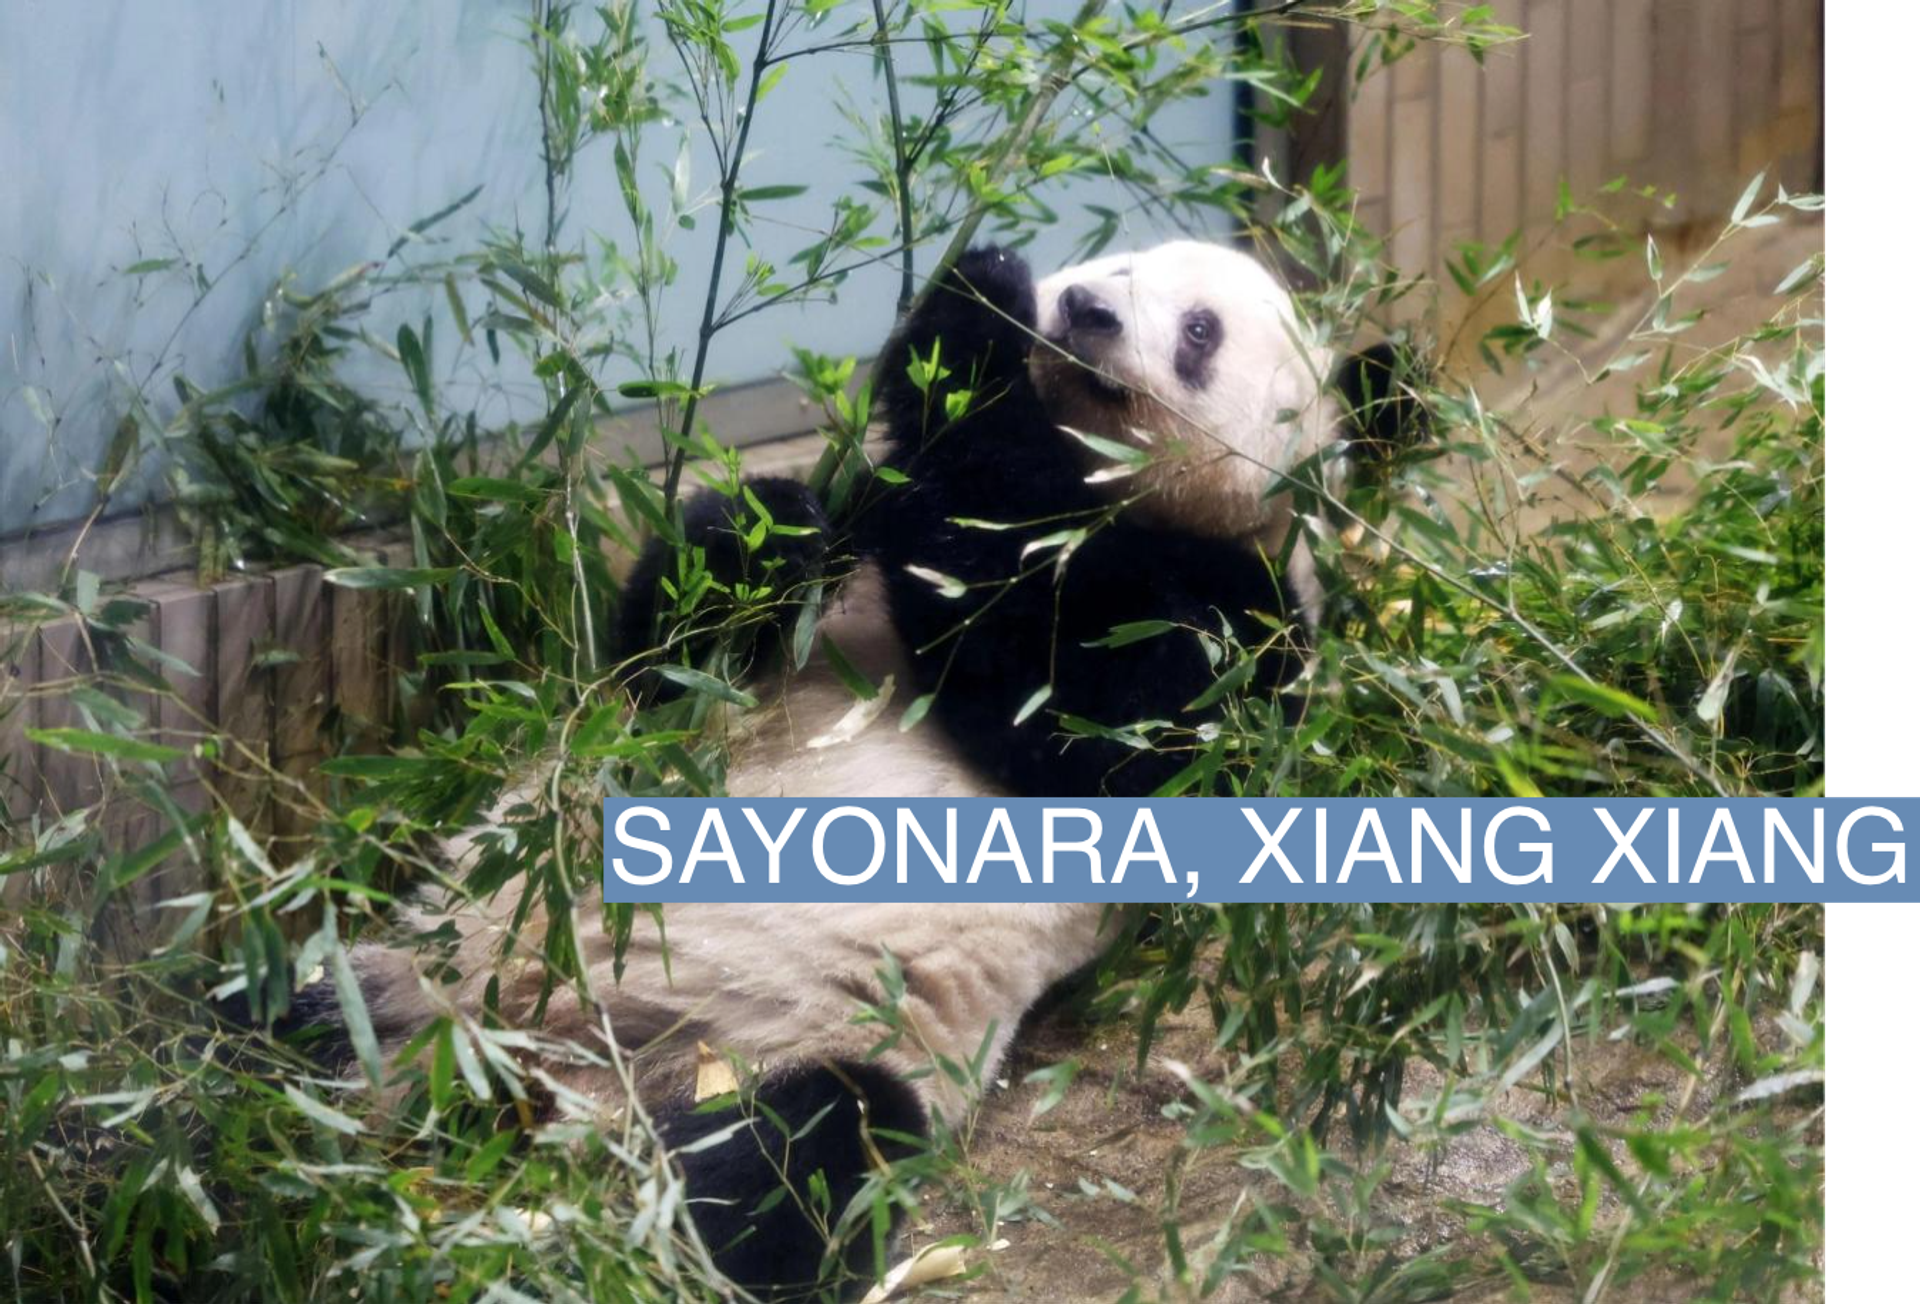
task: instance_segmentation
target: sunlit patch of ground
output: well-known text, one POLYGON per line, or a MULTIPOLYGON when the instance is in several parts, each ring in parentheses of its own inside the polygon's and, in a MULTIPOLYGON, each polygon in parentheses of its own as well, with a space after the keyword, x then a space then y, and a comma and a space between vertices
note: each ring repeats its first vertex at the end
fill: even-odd
MULTIPOLYGON (((1218 1077, 1227 1065, 1212 1049, 1213 1024, 1199 1002, 1165 1020, 1146 1070, 1137 1073, 1132 1029, 1121 1026, 1089 1028, 1064 1011, 1047 1013, 1028 1026, 965 1146, 969 1181, 976 1192, 1023 1181, 1041 1213, 999 1223, 986 1239, 1005 1242, 999 1250, 970 1257, 986 1269, 970 1281, 938 1283, 931 1289, 970 1300, 1047 1301, 1115 1300, 1134 1286, 1145 1299, 1184 1297, 1170 1270, 1165 1223, 1174 1222, 1197 1275, 1210 1260, 1208 1245, 1246 1199, 1289 1200, 1276 1181, 1235 1165, 1230 1150, 1187 1151, 1185 1125, 1166 1109, 1186 1094, 1166 1063, 1179 1060, 1201 1078, 1218 1077), (1029 1073, 1070 1057, 1082 1068, 1065 1100, 1035 1121, 1031 1114, 1047 1088, 1022 1081, 1029 1073)), ((1471 1230, 1453 1202, 1500 1204, 1503 1190, 1531 1169, 1527 1149, 1485 1123, 1435 1151, 1393 1142, 1381 1154, 1391 1169, 1370 1202, 1370 1223, 1393 1237, 1383 1254, 1400 1262, 1438 1246, 1447 1257, 1486 1258, 1498 1246, 1471 1230)), ((1628 1124, 1651 1098, 1666 1101, 1651 1117, 1664 1122, 1684 1093, 1684 1076, 1670 1061, 1621 1041, 1574 1044, 1579 1107, 1601 1124, 1628 1124)), ((1261 1260, 1207 1298, 1222 1301, 1332 1298, 1314 1278, 1308 1255, 1294 1252, 1261 1260)), ((1549 1134, 1558 1133, 1573 1102, 1564 1094, 1548 1095, 1530 1079, 1500 1100, 1500 1117, 1549 1134)), ((931 1204, 929 1221, 902 1240, 899 1257, 946 1236, 983 1231, 967 1201, 951 1199, 931 1204)), ((1697 1284, 1641 1277, 1616 1285, 1607 1299, 1675 1302, 1699 1297, 1697 1284)), ((1491 1269, 1455 1283, 1452 1299, 1482 1301, 1514 1298, 1507 1277, 1491 1269)), ((1580 1300, 1584 1284, 1549 1278, 1530 1283, 1532 1300, 1555 1304, 1580 1300)), ((1436 1072, 1422 1065, 1410 1071, 1403 1100, 1432 1095, 1439 1085, 1436 1072)), ((1713 1099, 1727 1084, 1711 1078, 1693 1088, 1696 1106, 1713 1099)), ((1335 1131, 1329 1149, 1349 1161, 1358 1155, 1335 1131)))

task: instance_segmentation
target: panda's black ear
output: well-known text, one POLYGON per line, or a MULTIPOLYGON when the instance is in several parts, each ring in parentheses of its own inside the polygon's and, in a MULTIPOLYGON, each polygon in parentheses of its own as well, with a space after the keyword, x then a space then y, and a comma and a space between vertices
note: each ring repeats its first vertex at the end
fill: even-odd
POLYGON ((1382 342, 1345 358, 1336 380, 1344 408, 1346 430, 1353 450, 1361 457, 1379 458, 1424 441, 1430 433, 1428 415, 1417 390, 1427 371, 1425 361, 1402 346, 1382 342))

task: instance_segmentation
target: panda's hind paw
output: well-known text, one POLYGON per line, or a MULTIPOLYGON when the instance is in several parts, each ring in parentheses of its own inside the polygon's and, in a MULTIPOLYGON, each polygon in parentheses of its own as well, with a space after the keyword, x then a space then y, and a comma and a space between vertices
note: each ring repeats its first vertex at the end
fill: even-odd
POLYGON ((867 1182, 870 1154, 893 1166, 922 1149, 929 1122, 914 1088, 891 1072, 871 1063, 837 1061, 775 1075, 756 1083, 730 1109, 717 1100, 697 1108, 664 1111, 656 1117, 661 1141, 675 1153, 686 1182, 687 1206, 719 1269, 738 1284, 768 1299, 817 1298, 838 1286, 876 1276, 869 1227, 861 1226, 843 1242, 823 1236, 851 1209, 867 1182))

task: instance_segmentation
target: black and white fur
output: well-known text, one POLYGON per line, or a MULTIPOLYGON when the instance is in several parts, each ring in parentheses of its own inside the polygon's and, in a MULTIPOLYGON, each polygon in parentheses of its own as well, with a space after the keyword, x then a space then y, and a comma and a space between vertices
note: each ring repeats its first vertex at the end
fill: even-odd
MULTIPOLYGON (((1186 764, 1194 734, 1218 711, 1188 711, 1226 665, 1215 662, 1222 634, 1257 655, 1249 691, 1268 696, 1298 676, 1323 600, 1305 539, 1274 565, 1295 527, 1290 497, 1275 480, 1343 437, 1377 434, 1407 417, 1392 395, 1391 356, 1375 350, 1336 366, 1277 281, 1253 258, 1224 246, 1182 241, 1067 268, 1035 284, 1018 256, 991 248, 967 254, 893 339, 877 365, 874 382, 890 445, 883 464, 906 483, 876 487, 852 513, 845 534, 859 566, 820 628, 890 699, 855 705, 822 658, 770 691, 778 706, 736 723, 728 782, 734 795, 1137 795, 1152 792, 1186 764), (1162 720, 1154 751, 1065 732, 1062 716, 1113 728, 1162 720), (1177 626, 1160 636, 1111 647, 1114 627, 1148 620, 1177 626), (907 702, 934 693, 932 721, 905 735, 896 728, 907 702), (923 387, 910 370, 937 358, 942 375, 923 387), (1070 555, 1048 540, 1079 527, 1070 555), (1049 696, 1016 724, 1024 705, 1045 688, 1049 696), (1139 457, 1104 457, 1117 444, 1139 457)), ((737 542, 733 505, 709 493, 688 504, 687 534, 725 579, 751 564, 776 587, 797 587, 818 574, 825 520, 802 485, 764 478, 750 485, 778 519, 816 530, 746 559, 737 542)), ((630 576, 623 605, 624 656, 645 649, 668 551, 654 544, 630 576)))
MULTIPOLYGON (((855 703, 821 659, 764 690, 772 703, 733 722, 729 787, 735 796, 960 796, 1150 791, 1168 764, 1085 738, 1063 745, 1053 712, 1118 724, 1145 718, 1177 719, 1213 678, 1196 629, 1265 648, 1258 689, 1273 692, 1293 674, 1318 602, 1310 565, 1271 562, 1289 527, 1287 497, 1268 495, 1273 475, 1322 450, 1342 429, 1323 351, 1309 344, 1289 298, 1253 259, 1216 246, 1182 243, 1069 268, 1036 285, 1016 256, 988 249, 967 255, 895 337, 879 362, 875 383, 892 442, 886 461, 909 481, 862 504, 849 530, 860 568, 832 599, 820 631, 884 690, 878 702, 855 703), (1150 464, 1123 477, 1060 426, 1150 450, 1150 464), (1037 538, 1082 522, 1089 532, 1063 566, 1029 564, 1037 538), (1119 623, 1174 620, 1181 630, 1121 648, 1088 648, 1119 623), (899 714, 917 692, 938 690, 934 717, 903 733, 899 714), (937 344, 946 375, 922 393, 906 372, 937 344), (1052 666, 1048 710, 1017 726, 1012 721, 1052 666), (962 598, 943 597, 923 572, 939 572, 968 586, 962 598), (973 391, 963 414, 949 419, 946 394, 973 391)), ((499 954, 519 900, 508 894, 485 903, 416 911, 409 923, 424 935, 450 922, 460 941, 440 968, 414 948, 358 945, 351 961, 383 1047, 395 1052, 436 1017, 471 1018, 494 981, 501 1017, 559 1040, 602 1049, 609 1029, 629 1072, 556 1062, 548 1071, 614 1125, 637 1102, 676 1149, 747 1119, 721 1143, 680 1152, 697 1222, 720 1267, 747 1288, 773 1295, 808 1292, 833 1248, 791 1194, 757 1213, 780 1184, 802 1192, 818 1172, 835 1211, 844 1210, 869 1172, 942 1124, 960 1123, 998 1069, 1020 1020, 1049 987, 1090 963, 1123 928, 1114 912, 1095 905, 990 905, 941 912, 914 905, 669 905, 663 910, 670 971, 655 931, 638 926, 619 982, 597 902, 579 906, 574 921, 597 1010, 562 988, 540 1010, 542 907, 534 908, 512 957, 499 954), (751 1066, 750 1105, 703 1113, 694 1098, 702 1044, 751 1066), (890 955, 904 983, 898 1038, 885 1025, 851 1020, 858 1007, 889 1004, 876 975, 890 955), (790 1146, 762 1111, 811 1128, 790 1146), (958 1078, 938 1065, 977 1065, 958 1078)), ((760 480, 754 489, 776 520, 807 527, 757 555, 777 584, 804 584, 827 562, 828 524, 803 486, 760 480)), ((729 503, 709 494, 688 504, 687 532, 723 581, 746 576, 729 503)), ((665 553, 655 547, 636 569, 616 625, 623 658, 647 648, 665 553)), ((491 832, 480 829, 449 844, 455 864, 471 859, 491 832)), ((308 991, 306 1013, 327 1022, 324 989, 308 991)))
MULTIPOLYGON (((541 1014, 543 909, 536 906, 511 957, 501 959, 518 896, 505 893, 489 902, 414 911, 405 923, 422 937, 450 922, 461 939, 450 952, 360 943, 349 956, 382 1048, 392 1055, 436 1018, 476 1018, 494 982, 500 1016, 512 1027, 536 1027, 547 1042, 588 1048, 600 1064, 550 1057, 541 1068, 569 1098, 586 1103, 608 1135, 621 1135, 630 1108, 644 1108, 685 1174, 689 1210, 718 1267, 741 1286, 767 1298, 811 1297, 821 1286, 874 1272, 865 1228, 851 1225, 830 1243, 808 1201, 816 1173, 829 1193, 828 1222, 838 1221, 877 1163, 893 1162, 965 1119, 983 1084, 994 1080, 1022 1017, 1056 981, 1090 964, 1119 931, 1120 915, 1096 904, 983 905, 960 913, 912 905, 677 904, 664 906, 664 935, 644 923, 634 929, 620 980, 597 900, 580 904, 573 920, 598 1009, 565 986, 554 991, 541 1014), (704 1049, 741 1065, 739 1103, 697 1099, 704 1049), (854 1021, 861 1006, 898 1013, 895 1023, 854 1021), (895 1003, 880 973, 896 964, 904 989, 895 1003), (607 1067, 608 1032, 621 1051, 622 1072, 607 1067), (732 1128, 717 1144, 690 1145, 732 1128)), ((308 1021, 338 1023, 324 983, 302 994, 308 1021)), ((475 854, 475 839, 464 835, 447 846, 456 858, 475 854)))

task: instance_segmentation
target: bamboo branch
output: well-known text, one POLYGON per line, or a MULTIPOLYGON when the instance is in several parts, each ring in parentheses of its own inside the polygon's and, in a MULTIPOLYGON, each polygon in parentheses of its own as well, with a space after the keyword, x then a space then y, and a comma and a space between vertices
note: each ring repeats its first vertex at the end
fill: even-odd
POLYGON ((697 413, 699 391, 703 383, 712 339, 717 332, 718 299, 727 246, 734 229, 735 197, 764 71, 768 67, 775 22, 780 6, 779 0, 768 0, 740 119, 721 184, 719 220, 711 262, 707 292, 679 434, 680 441, 673 450, 662 490, 669 519, 678 519, 677 494, 686 456, 685 445, 691 439, 697 413))
MULTIPOLYGON (((1036 135, 1061 92, 1071 83, 1077 43, 1071 32, 1098 16, 1105 6, 1105 0, 1085 0, 1071 23, 1070 33, 1056 47, 1023 114, 992 163, 985 187, 996 190, 1036 135)), ((908 314, 920 308, 933 287, 940 282, 965 251, 986 214, 986 204, 976 204, 963 218, 934 268, 921 285, 908 308, 908 314)))
POLYGON ((897 303, 897 315, 904 319, 913 303, 913 284, 914 246, 910 156, 907 149, 891 36, 887 25, 886 0, 872 0, 875 28, 873 41, 882 62, 895 157, 895 178, 898 216, 902 250, 901 285, 897 303))

